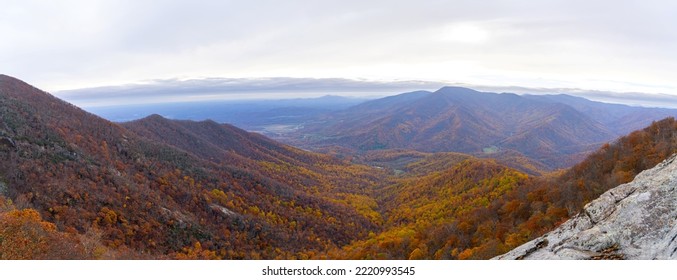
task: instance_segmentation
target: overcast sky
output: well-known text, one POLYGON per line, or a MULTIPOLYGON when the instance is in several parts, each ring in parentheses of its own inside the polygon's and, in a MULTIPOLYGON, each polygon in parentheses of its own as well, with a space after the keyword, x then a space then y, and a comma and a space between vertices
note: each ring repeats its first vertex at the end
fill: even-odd
POLYGON ((50 92, 72 89, 140 83, 148 81, 194 79, 209 77, 231 78, 284 77, 309 78, 343 78, 376 81, 422 81, 481 85, 550 88, 573 88, 604 91, 677 94, 677 1, 628 0, 494 1, 396 1, 249 0, 233 1, 155 1, 151 0, 67 1, 0 0, 0 72, 19 78, 50 92))

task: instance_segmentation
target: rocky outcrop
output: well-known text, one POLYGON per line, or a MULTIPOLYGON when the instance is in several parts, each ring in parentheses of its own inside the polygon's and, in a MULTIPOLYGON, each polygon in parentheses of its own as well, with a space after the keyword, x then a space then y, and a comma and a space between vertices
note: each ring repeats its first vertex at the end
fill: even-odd
POLYGON ((557 228, 541 237, 524 244, 505 254, 494 259, 677 259, 677 154, 672 157, 653 168, 640 173, 633 181, 610 190, 585 206, 582 212, 557 228))

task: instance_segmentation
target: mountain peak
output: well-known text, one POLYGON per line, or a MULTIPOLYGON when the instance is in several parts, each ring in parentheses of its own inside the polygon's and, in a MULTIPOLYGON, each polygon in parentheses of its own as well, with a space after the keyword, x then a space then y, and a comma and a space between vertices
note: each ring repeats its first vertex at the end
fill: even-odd
POLYGON ((167 120, 166 118, 158 114, 152 114, 148 116, 143 119, 154 120, 167 120))
POLYGON ((0 74, 0 80, 20 80, 18 79, 13 77, 5 74, 0 74))
POLYGON ((484 156, 495 147, 503 152, 492 154, 496 157, 504 157, 508 151, 515 151, 550 169, 563 168, 582 158, 582 155, 593 150, 598 144, 618 137, 593 119, 565 104, 529 99, 516 94, 483 92, 463 87, 447 86, 432 93, 424 92, 412 92, 370 101, 356 106, 317 126, 311 125, 303 128, 302 134, 324 134, 328 137, 300 140, 310 146, 327 146, 336 145, 361 151, 380 149, 405 148, 428 152, 461 152, 484 156))
POLYGON ((170 123, 171 121, 172 120, 166 118, 159 114, 152 114, 145 117, 127 122, 125 123, 151 123, 162 124, 166 125, 170 123))
POLYGON ((51 94, 34 87, 24 81, 4 74, 0 74, 0 94, 4 97, 13 99, 30 105, 38 112, 43 113, 50 110, 62 111, 63 110, 71 110, 73 105, 55 97, 51 94), (57 107, 68 105, 69 108, 63 108, 57 109, 57 107))
POLYGON ((31 86, 29 84, 19 79, 8 75, 2 74, 0 74, 0 82, 7 83, 18 83, 23 84, 27 86, 31 86))
POLYGON ((445 86, 434 92, 434 93, 455 94, 469 94, 480 93, 477 91, 469 88, 454 86, 445 86))

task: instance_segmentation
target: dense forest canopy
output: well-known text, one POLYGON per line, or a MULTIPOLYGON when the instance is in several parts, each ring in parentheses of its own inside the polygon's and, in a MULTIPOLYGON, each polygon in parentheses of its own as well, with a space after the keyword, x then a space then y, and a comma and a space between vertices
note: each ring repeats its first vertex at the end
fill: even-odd
POLYGON ((156 115, 130 123, 116 124, 97 117, 13 78, 0 75, 0 259, 311 259, 334 258, 359 259, 486 259, 505 252, 547 231, 578 212, 584 204, 611 188, 631 180, 638 173, 653 166, 677 151, 677 123, 674 118, 664 119, 605 145, 572 168, 544 175, 524 171, 538 169, 532 165, 521 169, 506 166, 499 160, 484 159, 457 153, 428 153, 406 150, 381 150, 344 158, 301 150, 231 126, 208 121, 199 122, 170 120, 156 115))

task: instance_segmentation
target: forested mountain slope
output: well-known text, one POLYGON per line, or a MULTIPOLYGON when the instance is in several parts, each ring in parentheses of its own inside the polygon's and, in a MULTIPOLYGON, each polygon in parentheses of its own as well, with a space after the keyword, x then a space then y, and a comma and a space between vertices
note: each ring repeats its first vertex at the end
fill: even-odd
MULTIPOLYGON (((294 148, 232 126, 208 121, 199 122, 170 120, 156 115, 132 122, 120 124, 108 122, 11 77, 0 75, 0 258, 15 259, 74 258, 112 258, 295 259, 299 258, 402 259, 487 259, 503 253, 552 229, 580 211, 584 205, 609 189, 632 180, 636 174, 653 166, 677 152, 677 123, 674 118, 665 119, 605 145, 573 168, 545 176, 532 176, 495 161, 458 153, 426 153, 407 150, 377 150, 342 159, 294 148)), ((416 92, 388 99, 392 110, 434 93, 416 92)), ((567 106, 554 104, 550 121, 570 120, 577 115, 567 106)), ((439 101, 466 98, 472 102, 475 93, 464 91, 457 96, 438 95, 439 101)), ((577 133, 563 129, 558 135, 577 133)), ((481 125, 494 126, 496 121, 487 121, 481 125)), ((517 96, 505 95, 508 103, 517 96)), ((539 141, 560 141, 545 137, 539 141)))
MULTIPOLYGON (((163 124, 154 127, 159 131, 146 130, 142 136, 120 125, 109 122, 81 110, 25 83, 7 76, 0 76, 0 178, 2 195, 9 212, 3 218, 18 220, 12 209, 36 209, 29 215, 31 221, 45 220, 55 229, 83 248, 84 236, 90 236, 99 245, 82 251, 79 257, 166 258, 198 257, 217 258, 305 258, 332 247, 342 245, 377 229, 380 219, 373 209, 361 206, 369 203, 368 188, 380 179, 379 171, 365 166, 358 166, 327 157, 276 144, 258 135, 249 134, 235 128, 211 123, 176 123, 152 117, 136 125, 148 128, 156 121, 163 124), (156 141, 152 135, 161 135, 164 141, 156 141)), ((18 254, 13 257, 34 257, 28 250, 25 256, 18 254)))
POLYGON ((655 259, 677 259, 677 176, 677 158, 673 156, 653 168, 642 172, 630 183, 624 184, 607 191, 603 195, 586 205, 582 212, 550 232, 498 257, 498 259, 640 259, 648 260, 655 259))
POLYGON ((403 176, 399 182, 379 190, 379 204, 384 205, 386 222, 381 233, 332 252, 334 258, 399 259, 486 259, 506 252, 552 229, 583 209, 584 205, 611 188, 630 181, 640 172, 650 168, 677 152, 677 122, 673 117, 653 123, 648 127, 605 145, 582 162, 560 174, 541 177, 533 177, 489 161, 470 158, 457 158, 457 163, 442 169, 435 169, 435 165, 415 163, 410 168, 425 166, 429 168, 429 172, 421 172, 420 167, 410 176, 403 176))
POLYGON ((334 146, 352 149, 353 153, 389 149, 410 149, 425 152, 460 152, 482 157, 490 157, 506 163, 516 159, 550 170, 569 167, 583 160, 585 156, 606 142, 648 125, 655 120, 677 115, 677 110, 634 107, 601 103, 565 95, 549 95, 541 96, 487 93, 459 87, 445 87, 433 92, 418 91, 384 98, 363 103, 343 111, 328 114, 324 119, 308 124, 296 134, 296 144, 316 149, 321 149, 334 146))

